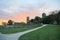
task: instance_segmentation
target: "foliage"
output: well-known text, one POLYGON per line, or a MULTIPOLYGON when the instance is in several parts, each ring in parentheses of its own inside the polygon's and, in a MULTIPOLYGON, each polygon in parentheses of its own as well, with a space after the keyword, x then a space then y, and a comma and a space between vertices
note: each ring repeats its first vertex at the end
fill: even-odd
POLYGON ((11 20, 9 20, 8 23, 8 25, 13 25, 13 21, 11 20))
POLYGON ((41 18, 38 16, 34 17, 36 18, 30 20, 29 22, 31 22, 37 24, 41 23, 41 18))
POLYGON ((56 15, 56 20, 58 25, 60 22, 60 10, 56 15))
POLYGON ((42 23, 47 24, 52 24, 56 22, 56 24, 60 24, 60 11, 56 12, 58 13, 52 12, 53 13, 47 16, 42 18, 42 23))

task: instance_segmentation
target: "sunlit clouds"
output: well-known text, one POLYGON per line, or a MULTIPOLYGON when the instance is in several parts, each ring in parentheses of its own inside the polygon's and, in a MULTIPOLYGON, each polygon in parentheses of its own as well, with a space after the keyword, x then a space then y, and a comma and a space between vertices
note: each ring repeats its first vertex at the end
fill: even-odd
POLYGON ((17 22, 26 22, 26 17, 29 16, 30 18, 30 19, 35 17, 36 16, 40 16, 40 18, 43 12, 47 14, 48 15, 50 11, 57 10, 59 10, 60 8, 60 3, 59 5, 60 1, 60 0, 0 0, 0 19, 3 20, 10 20, 10 19, 17 22))

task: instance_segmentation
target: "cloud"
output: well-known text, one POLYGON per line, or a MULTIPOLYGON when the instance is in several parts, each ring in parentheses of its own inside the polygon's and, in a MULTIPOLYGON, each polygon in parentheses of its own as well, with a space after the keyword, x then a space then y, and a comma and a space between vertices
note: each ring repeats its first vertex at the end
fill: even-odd
POLYGON ((34 18, 34 16, 40 16, 41 18, 41 16, 44 11, 47 15, 48 13, 48 12, 58 9, 60 9, 60 3, 59 5, 60 1, 58 0, 0 0, 0 14, 1 18, 0 16, 1 19, 6 19, 7 20, 12 19, 16 21, 16 18, 18 22, 19 21, 21 20, 22 21, 23 18, 25 20, 27 16, 31 16, 29 17, 34 18), (18 19, 21 18, 22 18, 22 19, 18 19), (6 17, 6 15, 7 15, 7 16, 6 17))
POLYGON ((43 2, 41 0, 41 2, 38 0, 39 1, 35 0, 8 0, 10 1, 6 0, 7 1, 2 0, 1 2, 3 2, 1 4, 2 6, 5 5, 3 9, 2 10, 6 12, 11 14, 16 13, 20 12, 19 11, 23 12, 21 11, 25 12, 24 11, 30 12, 35 10, 38 9, 43 2), (6 7, 5 8, 5 6, 6 6, 6 7))

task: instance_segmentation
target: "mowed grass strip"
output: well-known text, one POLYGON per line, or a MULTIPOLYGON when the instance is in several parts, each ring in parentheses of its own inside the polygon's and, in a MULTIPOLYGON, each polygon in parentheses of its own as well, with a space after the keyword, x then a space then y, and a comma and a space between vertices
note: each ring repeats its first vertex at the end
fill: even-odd
POLYGON ((60 40, 60 25, 51 25, 47 26, 43 28, 37 30, 30 33, 28 33, 20 37, 19 40, 60 40))
POLYGON ((35 28, 36 27, 18 27, 20 28, 16 27, 18 28, 10 27, 12 28, 0 28, 0 32, 4 34, 8 34, 20 32, 24 31, 35 28))

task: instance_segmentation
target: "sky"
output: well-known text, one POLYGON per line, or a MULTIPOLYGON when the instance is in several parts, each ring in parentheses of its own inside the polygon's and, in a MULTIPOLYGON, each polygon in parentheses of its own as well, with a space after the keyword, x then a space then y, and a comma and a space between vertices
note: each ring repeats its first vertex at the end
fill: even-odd
POLYGON ((2 21, 6 21, 11 19, 12 20, 16 22, 26 22, 26 17, 29 16, 30 18, 31 19, 35 17, 36 16, 40 16, 41 18, 42 13, 46 13, 48 15, 50 11, 59 10, 60 10, 60 0, 0 0, 0 20, 2 21))

